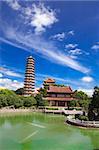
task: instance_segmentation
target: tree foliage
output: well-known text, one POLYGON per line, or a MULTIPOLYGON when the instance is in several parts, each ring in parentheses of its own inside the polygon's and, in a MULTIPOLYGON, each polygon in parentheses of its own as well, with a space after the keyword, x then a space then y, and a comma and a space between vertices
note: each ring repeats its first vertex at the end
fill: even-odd
POLYGON ((78 99, 78 105, 84 109, 84 110, 88 110, 89 105, 90 101, 90 99, 87 94, 82 91, 76 91, 75 94, 75 98, 78 99))
POLYGON ((90 105, 89 106, 89 110, 88 114, 89 120, 99 120, 99 87, 94 87, 94 91, 93 94, 90 105))
POLYGON ((71 102, 70 100, 69 107, 77 107, 78 103, 79 102, 75 100, 72 100, 71 102))
POLYGON ((67 87, 63 84, 54 84, 54 86, 63 87, 67 87))
POLYGON ((41 94, 37 94, 35 98, 37 103, 37 107, 40 106, 44 106, 44 102, 42 98, 41 94))
POLYGON ((24 97, 23 100, 23 105, 26 107, 31 107, 35 105, 36 105, 36 101, 34 97, 32 96, 28 96, 30 97, 24 97))
POLYGON ((27 97, 17 95, 14 91, 13 91, 5 89, 1 90, 0 91, 0 108, 9 106, 13 106, 15 108, 19 108, 24 106, 25 107, 30 107, 34 105, 36 105, 36 101, 34 97, 33 96, 29 97, 31 96, 27 97))
POLYGON ((41 94, 37 94, 35 98, 36 100, 36 104, 37 108, 39 106, 44 106, 48 105, 47 101, 43 99, 41 94))
POLYGON ((42 97, 46 97, 47 93, 47 88, 45 86, 44 88, 40 88, 40 94, 42 97))
POLYGON ((15 93, 19 95, 23 95, 24 91, 24 88, 20 88, 15 91, 15 93))
POLYGON ((6 96, 4 94, 0 94, 0 108, 4 107, 8 105, 7 102, 6 96))

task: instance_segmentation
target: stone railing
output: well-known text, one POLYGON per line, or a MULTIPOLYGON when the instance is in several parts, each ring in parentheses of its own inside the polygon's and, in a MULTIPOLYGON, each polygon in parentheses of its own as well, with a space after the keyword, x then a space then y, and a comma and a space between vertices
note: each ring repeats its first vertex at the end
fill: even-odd
POLYGON ((81 120, 83 121, 77 119, 67 118, 66 122, 72 125, 74 125, 82 127, 88 127, 91 128, 89 127, 95 128, 99 128, 99 121, 85 121, 81 120))

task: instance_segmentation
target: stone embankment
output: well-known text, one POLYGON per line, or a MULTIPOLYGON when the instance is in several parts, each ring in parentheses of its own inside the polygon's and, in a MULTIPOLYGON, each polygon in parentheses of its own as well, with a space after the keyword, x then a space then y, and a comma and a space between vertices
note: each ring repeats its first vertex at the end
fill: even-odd
POLYGON ((67 118, 66 122, 69 124, 81 127, 92 128, 99 128, 99 121, 82 121, 77 119, 73 119, 68 117, 67 118))
POLYGON ((0 109, 0 116, 9 115, 7 116, 12 115, 17 115, 20 114, 18 115, 22 114, 26 114, 34 112, 43 112, 43 109, 29 108, 21 108, 17 109, 13 108, 4 108, 0 109))

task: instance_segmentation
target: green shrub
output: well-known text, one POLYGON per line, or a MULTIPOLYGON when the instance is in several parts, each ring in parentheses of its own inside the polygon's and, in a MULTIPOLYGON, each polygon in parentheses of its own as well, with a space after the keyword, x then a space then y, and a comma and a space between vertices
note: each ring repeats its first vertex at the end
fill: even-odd
POLYGON ((80 111, 81 110, 83 109, 81 108, 76 108, 76 110, 80 111))
POLYGON ((58 110, 58 108, 48 107, 47 110, 58 110))
POLYGON ((36 105, 36 101, 34 97, 30 96, 31 97, 24 97, 23 100, 23 105, 26 107, 31 107, 35 105, 36 105))
POLYGON ((77 118, 80 120, 88 121, 88 117, 83 115, 81 115, 77 118))

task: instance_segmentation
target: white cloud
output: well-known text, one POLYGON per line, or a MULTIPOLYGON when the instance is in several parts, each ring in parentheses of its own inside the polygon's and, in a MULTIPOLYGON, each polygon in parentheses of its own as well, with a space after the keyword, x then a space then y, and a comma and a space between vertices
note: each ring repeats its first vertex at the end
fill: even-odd
POLYGON ((18 77, 22 77, 22 75, 9 69, 2 67, 0 67, 0 73, 1 73, 8 76, 18 77))
POLYGON ((0 78, 0 88, 5 88, 13 90, 15 90, 19 88, 22 88, 23 87, 23 83, 21 82, 16 81, 18 80, 12 80, 8 78, 2 78, 4 79, 0 78))
POLYGON ((68 56, 62 52, 60 52, 56 46, 50 41, 45 40, 45 39, 40 36, 37 36, 32 34, 28 36, 29 35, 24 35, 24 34, 17 31, 14 31, 14 34, 12 35, 14 28, 12 28, 12 32, 11 29, 9 30, 9 26, 8 29, 6 28, 5 36, 12 42, 13 45, 14 43, 17 48, 17 45, 21 45, 25 47, 25 51, 26 50, 30 52, 30 49, 33 49, 34 51, 31 50, 32 53, 34 53, 34 52, 47 59, 48 60, 49 60, 57 64, 64 65, 62 66, 67 66, 78 71, 85 73, 89 72, 90 70, 82 65, 78 62, 68 56), (11 31, 11 33, 10 35, 10 31, 11 31), (34 41, 36 42, 33 42, 34 41))
MULTIPOLYGON (((27 50, 27 49, 29 49, 24 46, 17 44, 19 43, 14 43, 9 40, 7 40, 3 38, 0 37, 0 41, 1 41, 8 44, 18 48, 20 49, 27 50)), ((30 50, 28 50, 28 51, 29 51, 30 50)))
POLYGON ((59 41, 63 41, 65 39, 69 37, 69 35, 74 35, 74 31, 73 30, 71 31, 66 32, 58 33, 50 37, 50 39, 54 39, 55 41, 55 39, 59 41))
POLYGON ((87 95, 91 97, 93 93, 93 89, 87 89, 79 88, 78 91, 82 91, 86 93, 87 95))
POLYGON ((77 59, 79 57, 76 55, 72 55, 68 54, 69 57, 73 59, 77 59))
MULTIPOLYGON (((34 35, 30 33, 31 34, 27 34, 22 31, 20 33, 17 28, 15 28, 12 26, 7 25, 6 28, 6 32, 4 27, 3 30, 5 31, 3 31, 6 38, 2 40, 16 46, 17 47, 21 47, 25 49, 26 51, 30 51, 31 48, 35 50, 31 52, 35 53, 34 52, 47 59, 57 64, 64 65, 62 66, 67 66, 78 71, 85 73, 89 72, 90 70, 82 65, 78 62, 74 60, 74 59, 60 51, 54 43, 50 41, 45 40, 45 39, 40 36, 34 35), (36 42, 33 42, 34 41, 36 42)), ((47 22, 43 25, 41 21, 39 24, 39 27, 38 25, 38 21, 36 22, 34 21, 36 23, 37 23, 35 27, 38 31, 40 31, 39 28, 43 29, 45 26, 50 25, 50 18, 52 19, 51 23, 53 23, 55 18, 55 16, 53 16, 55 12, 48 8, 45 8, 44 5, 33 5, 33 11, 32 9, 27 11, 28 17, 29 18, 30 16, 30 20, 28 20, 28 23, 31 23, 31 18, 32 20, 33 21, 35 17, 37 19, 35 15, 41 15, 42 18, 42 14, 43 15, 49 18, 47 22)), ((68 33, 66 34, 70 34, 74 35, 74 31, 72 30, 73 31, 68 31, 68 33)), ((25 11, 24 15, 26 13, 25 11)), ((22 11, 23 13, 23 8, 22 11)), ((26 11, 26 8, 25 9, 26 11)), ((64 34, 63 35, 64 37, 64 34)), ((9 75, 9 72, 8 73, 9 75)))
POLYGON ((67 80, 63 78, 57 77, 52 75, 46 74, 42 74, 38 73, 40 74, 36 74, 36 80, 39 81, 43 81, 47 78, 52 78, 56 80, 56 82, 59 81, 64 83, 65 81, 65 84, 67 80))
POLYGON ((93 78, 89 76, 86 76, 81 79, 84 83, 85 82, 89 83, 92 82, 94 79, 93 78))
MULTIPOLYGON (((56 45, 52 41, 45 39, 40 35, 35 35, 32 33, 27 34, 26 30, 28 26, 27 25, 26 23, 26 29, 24 26, 24 31, 17 28, 18 27, 13 27, 13 25, 8 25, 6 22, 6 26, 4 23, 4 25, 2 24, 3 27, 1 28, 4 36, 6 38, 2 38, 1 41, 9 43, 16 46, 17 47, 24 47, 25 50, 30 52, 31 49, 31 53, 35 53, 39 54, 39 56, 46 58, 46 59, 51 61, 57 64, 64 65, 62 66, 67 66, 78 71, 85 73, 91 71, 86 67, 85 67, 75 60, 58 49, 56 45), (5 29, 6 27, 6 31, 5 29)), ((28 20, 28 25, 31 21, 31 16, 33 21, 33 17, 36 14, 44 14, 44 16, 46 16, 45 13, 47 13, 47 15, 50 19, 50 14, 52 19, 53 18, 52 15, 56 12, 54 12, 48 8, 45 8, 44 5, 33 5, 33 10, 31 9, 34 13, 32 17, 31 13, 28 9, 28 16, 30 16, 30 20, 28 20)), ((41 21, 40 24, 40 28, 45 28, 46 25, 50 25, 49 21, 48 20, 48 24, 43 25, 41 21)), ((74 31, 69 31, 68 35, 69 34, 70 34, 74 31)), ((36 30, 39 27, 35 27, 36 30)), ((23 23, 22 21, 21 23, 23 23)))
POLYGON ((34 4, 32 10, 33 8, 33 16, 31 18, 30 25, 34 27, 35 27, 35 32, 37 33, 45 31, 46 27, 50 27, 53 23, 57 22, 59 20, 56 18, 56 14, 55 11, 54 11, 51 9, 47 7, 46 7, 42 4, 38 5, 38 6, 34 4))
POLYGON ((65 45, 65 48, 68 49, 73 49, 77 47, 79 45, 77 44, 69 44, 65 45))
POLYGON ((0 73, 0 78, 4 76, 2 75, 4 74, 0 73))
POLYGON ((70 79, 63 78, 55 76, 48 74, 42 74, 38 73, 40 74, 36 74, 36 80, 38 81, 42 81, 43 82, 46 78, 50 78, 55 79, 56 83, 59 83, 67 85, 72 84, 72 85, 75 84, 79 83, 70 79))
POLYGON ((49 38, 52 39, 57 39, 59 41, 64 41, 62 40, 66 37, 65 32, 61 32, 63 33, 59 33, 54 35, 49 38))
POLYGON ((79 58, 76 56, 83 54, 84 53, 81 49, 77 48, 78 44, 73 44, 72 43, 65 45, 66 51, 66 52, 69 54, 67 55, 74 59, 79 58))
POLYGON ((52 27, 50 26, 58 21, 58 19, 56 17, 56 12, 48 7, 45 7, 43 3, 39 3, 37 6, 37 4, 33 4, 30 6, 25 7, 19 4, 20 3, 16 0, 12 0, 9 2, 7 2, 8 4, 12 9, 20 11, 21 17, 24 19, 25 23, 26 24, 27 24, 35 28, 35 33, 38 34, 39 34, 45 31, 47 27, 52 27))
POLYGON ((72 30, 67 32, 69 33, 68 34, 73 36, 74 35, 74 31, 72 30))
POLYGON ((19 10, 21 6, 19 4, 17 0, 9 0, 11 1, 7 0, 6 1, 11 8, 15 10, 19 10))
POLYGON ((89 53, 80 49, 81 48, 77 48, 78 44, 74 44, 70 43, 71 44, 66 44, 65 46, 66 50, 71 58, 77 58, 77 55, 82 55, 80 54, 89 55, 89 53))
POLYGON ((57 51, 57 53, 56 53, 52 51, 53 52, 49 51, 46 53, 46 56, 50 59, 52 60, 50 61, 53 61, 58 64, 60 64, 64 66, 67 66, 71 68, 79 71, 85 73, 89 72, 89 70, 83 66, 73 59, 68 56, 67 56, 63 53, 57 51))
POLYGON ((36 74, 36 81, 38 81, 42 82, 47 78, 52 78, 56 80, 56 83, 59 83, 67 85, 74 87, 76 87, 77 90, 77 87, 81 87, 79 88, 83 87, 82 88, 86 86, 86 88, 89 88, 94 86, 90 83, 81 82, 81 79, 74 79, 74 80, 70 78, 65 78, 57 76, 57 73, 56 76, 49 74, 42 74, 38 73, 40 74, 36 74))
POLYGON ((91 47, 91 49, 95 50, 99 50, 99 42, 96 43, 98 44, 96 44, 91 47))
POLYGON ((73 49, 68 52, 69 54, 74 55, 78 55, 82 54, 82 50, 78 48, 74 49, 73 49))

